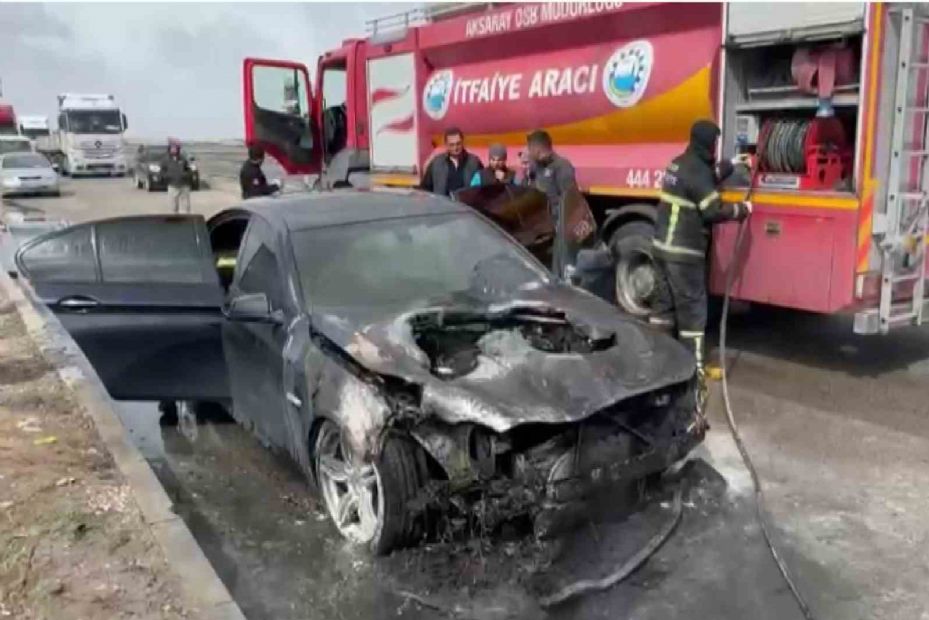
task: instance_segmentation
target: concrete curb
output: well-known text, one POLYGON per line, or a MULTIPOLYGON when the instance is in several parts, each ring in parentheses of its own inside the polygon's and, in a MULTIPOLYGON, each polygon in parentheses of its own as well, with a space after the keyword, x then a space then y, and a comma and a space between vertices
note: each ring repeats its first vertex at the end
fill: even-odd
POLYGON ((4 272, 0 272, 0 288, 10 303, 14 304, 31 337, 47 361, 55 368, 63 382, 73 391, 76 399, 92 420, 96 429, 130 488, 147 525, 164 552, 168 563, 178 578, 182 597, 193 617, 208 620, 245 620, 245 616, 217 574, 183 520, 173 510, 172 502, 143 456, 129 439, 102 383, 89 362, 52 313, 36 301, 30 288, 23 282, 16 283, 4 272))

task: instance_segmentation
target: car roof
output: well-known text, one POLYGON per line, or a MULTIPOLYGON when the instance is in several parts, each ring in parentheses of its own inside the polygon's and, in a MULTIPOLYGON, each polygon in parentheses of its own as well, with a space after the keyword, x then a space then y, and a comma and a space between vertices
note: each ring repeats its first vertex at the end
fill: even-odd
POLYGON ((377 188, 373 189, 343 189, 302 193, 273 198, 262 198, 245 201, 238 208, 261 216, 275 226, 280 226, 293 231, 331 226, 389 219, 441 214, 473 213, 472 209, 461 203, 454 202, 444 197, 421 191, 403 189, 377 188))
POLYGON ((47 163, 51 165, 48 159, 43 154, 32 151, 19 151, 17 152, 12 152, 0 154, 0 161, 2 161, 9 157, 35 156, 40 158, 47 163))
POLYGON ((47 159, 43 154, 38 152, 32 151, 15 151, 11 152, 7 152, 0 154, 0 158, 8 157, 13 156, 17 156, 30 155, 42 157, 43 159, 47 159))

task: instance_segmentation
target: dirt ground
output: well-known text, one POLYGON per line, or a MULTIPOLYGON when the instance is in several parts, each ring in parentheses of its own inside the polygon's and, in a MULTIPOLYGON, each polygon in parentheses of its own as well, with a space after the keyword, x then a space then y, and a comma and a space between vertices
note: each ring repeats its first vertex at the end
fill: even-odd
POLYGON ((179 598, 177 584, 130 493, 90 421, 73 401, 71 395, 29 339, 15 307, 0 298, 0 551, 0 618, 46 619, 188 618, 179 598))

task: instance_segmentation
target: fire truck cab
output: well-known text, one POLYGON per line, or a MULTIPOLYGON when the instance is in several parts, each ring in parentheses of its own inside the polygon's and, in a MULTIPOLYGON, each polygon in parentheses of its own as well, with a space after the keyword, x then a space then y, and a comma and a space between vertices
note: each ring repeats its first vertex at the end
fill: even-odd
POLYGON ((685 148, 691 123, 714 117, 721 126, 720 159, 747 152, 756 159, 755 172, 732 175, 723 197, 732 201, 751 197, 755 207, 742 256, 734 257, 735 225, 717 226, 709 258, 711 291, 721 295, 730 263, 737 267, 733 298, 822 313, 854 313, 857 333, 884 333, 894 327, 922 323, 925 304, 929 145, 929 9, 923 4, 821 3, 787 8, 782 4, 583 3, 443 4, 369 22, 366 39, 352 39, 318 59, 314 83, 305 64, 250 58, 243 63, 246 140, 263 145, 291 174, 318 174, 323 187, 379 185, 416 186, 425 164, 441 147, 443 128, 454 125, 465 131, 467 148, 486 161, 486 148, 495 141, 508 145, 512 160, 524 147, 527 132, 547 128, 559 153, 574 162, 579 183, 598 219, 599 233, 615 259, 616 302, 631 314, 647 315, 655 277, 651 254, 654 215, 666 164, 685 148))

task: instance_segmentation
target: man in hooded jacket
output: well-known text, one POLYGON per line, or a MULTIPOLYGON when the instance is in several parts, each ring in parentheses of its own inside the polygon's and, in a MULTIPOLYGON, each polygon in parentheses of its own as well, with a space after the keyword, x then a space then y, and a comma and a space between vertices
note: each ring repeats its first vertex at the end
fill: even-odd
POLYGON ((728 204, 722 202, 718 189, 721 176, 731 175, 732 165, 724 166, 718 173, 715 159, 716 143, 721 131, 712 121, 701 120, 693 124, 688 148, 671 162, 664 175, 653 243, 655 260, 660 273, 654 306, 654 313, 648 321, 656 327, 670 331, 676 323, 679 339, 693 351, 697 362, 698 375, 703 379, 704 339, 707 317, 706 259, 711 226, 726 221, 746 219, 751 213, 751 202, 728 204))

